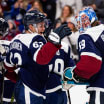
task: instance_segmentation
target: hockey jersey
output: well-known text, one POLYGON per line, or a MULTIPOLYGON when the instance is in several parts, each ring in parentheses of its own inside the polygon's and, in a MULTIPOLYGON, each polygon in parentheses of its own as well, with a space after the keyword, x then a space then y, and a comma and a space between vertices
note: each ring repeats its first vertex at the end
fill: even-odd
POLYGON ((104 46, 103 48, 104 42, 103 38, 104 30, 104 26, 102 23, 101 25, 90 28, 84 33, 80 35, 78 42, 78 49, 80 56, 80 61, 78 63, 76 69, 75 67, 75 72, 81 77, 88 79, 90 83, 90 87, 95 87, 95 88, 97 87, 104 88, 104 83, 102 83, 104 80, 104 57, 103 59, 104 55, 104 46))
MULTIPOLYGON (((12 101, 11 100, 12 95, 14 90, 15 83, 11 82, 10 80, 5 77, 4 78, 4 88, 3 101, 8 102, 12 101), (9 90, 8 91, 8 89, 9 89, 9 90)), ((9 49, 10 41, 4 40, 0 40, 0 46, 1 44, 4 48, 6 52, 6 55, 9 51, 9 49)), ((1 58, 1 63, 6 57, 7 56, 2 56, 1 54, 0 60, 1 58)), ((1 80, 3 76, 2 77, 2 72, 0 75, 1 80)), ((1 86, 0 89, 2 89, 1 86)), ((1 85, 1 81, 0 83, 1 85)))
POLYGON ((33 91, 40 94, 44 95, 45 89, 45 85, 48 78, 49 70, 48 72, 47 64, 52 58, 58 49, 56 46, 49 42, 46 43, 46 41, 44 37, 37 34, 19 34, 13 39, 10 45, 10 50, 8 56, 6 57, 5 64, 4 64, 6 69, 8 69, 11 73, 15 67, 20 67, 20 71, 19 72, 20 78, 24 84, 30 88, 33 91), (52 50, 49 49, 52 48, 52 50), (47 65, 44 65, 45 64, 47 65))
POLYGON ((56 91, 60 89, 62 89, 61 78, 61 77, 63 74, 63 72, 65 68, 74 66, 75 64, 71 57, 70 52, 70 48, 66 43, 62 43, 62 45, 61 49, 59 49, 56 53, 56 54, 53 58, 49 64, 49 68, 50 74, 46 87, 46 93, 51 93, 56 91))

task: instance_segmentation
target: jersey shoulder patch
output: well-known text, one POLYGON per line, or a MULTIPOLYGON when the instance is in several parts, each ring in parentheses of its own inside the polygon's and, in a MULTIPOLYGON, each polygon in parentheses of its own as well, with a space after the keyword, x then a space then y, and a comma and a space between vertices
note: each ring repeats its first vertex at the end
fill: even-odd
POLYGON ((95 43, 104 30, 104 25, 102 23, 101 25, 90 28, 84 33, 87 34, 92 38, 95 43))
POLYGON ((35 33, 33 34, 21 34, 17 35, 14 39, 13 37, 12 43, 15 39, 15 41, 18 40, 22 43, 29 48, 30 45, 34 37, 38 36, 39 35, 35 33))

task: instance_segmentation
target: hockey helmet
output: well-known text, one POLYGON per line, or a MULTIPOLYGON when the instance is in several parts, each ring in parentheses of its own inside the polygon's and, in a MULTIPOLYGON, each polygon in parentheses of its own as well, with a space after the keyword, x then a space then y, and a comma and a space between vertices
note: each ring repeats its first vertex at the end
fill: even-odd
POLYGON ((45 20, 46 18, 46 16, 42 13, 35 9, 35 10, 28 11, 25 15, 24 17, 24 21, 25 29, 28 30, 28 26, 31 24, 37 24, 45 20))
POLYGON ((87 29, 91 27, 91 24, 98 20, 98 19, 95 12, 92 7, 86 7, 84 8, 80 11, 76 17, 77 24, 79 32, 82 33, 86 31, 87 29))

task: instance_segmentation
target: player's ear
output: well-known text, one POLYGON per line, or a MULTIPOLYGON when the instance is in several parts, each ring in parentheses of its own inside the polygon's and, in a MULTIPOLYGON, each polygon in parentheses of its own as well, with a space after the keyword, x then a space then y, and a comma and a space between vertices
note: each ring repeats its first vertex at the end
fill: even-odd
POLYGON ((33 27, 33 26, 34 25, 29 24, 31 25, 28 26, 31 31, 33 27))
POLYGON ((29 27, 29 31, 30 29, 33 33, 34 29, 34 27, 31 23, 28 27, 29 27))

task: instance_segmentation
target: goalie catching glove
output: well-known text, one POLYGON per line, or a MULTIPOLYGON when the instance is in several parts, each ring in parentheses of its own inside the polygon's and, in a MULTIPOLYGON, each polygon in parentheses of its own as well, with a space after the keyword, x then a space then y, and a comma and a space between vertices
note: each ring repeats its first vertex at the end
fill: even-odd
POLYGON ((49 41, 56 45, 60 45, 61 44, 61 40, 66 36, 70 35, 72 33, 70 29, 67 25, 68 24, 63 24, 65 25, 62 25, 59 27, 55 29, 50 33, 48 37, 48 41, 49 41))
POLYGON ((74 72, 74 70, 76 66, 72 67, 70 67, 66 69, 65 69, 62 80, 62 84, 64 89, 69 89, 75 85, 89 85, 88 81, 87 83, 88 80, 80 77, 74 72))

